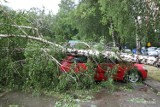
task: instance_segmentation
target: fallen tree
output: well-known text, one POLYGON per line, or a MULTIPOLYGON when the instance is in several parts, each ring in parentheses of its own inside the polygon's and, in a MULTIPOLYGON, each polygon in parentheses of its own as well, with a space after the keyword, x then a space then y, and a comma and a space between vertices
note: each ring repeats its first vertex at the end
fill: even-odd
POLYGON ((150 65, 158 67, 160 66, 160 59, 159 57, 145 56, 141 55, 137 55, 125 53, 118 51, 106 51, 100 52, 96 50, 89 49, 85 50, 81 50, 72 48, 67 48, 58 44, 54 43, 39 37, 30 36, 22 35, 10 35, 0 34, 0 38, 10 38, 17 37, 21 38, 28 39, 40 42, 45 44, 52 45, 56 47, 64 52, 68 52, 74 54, 85 55, 87 56, 92 55, 96 55, 96 56, 100 55, 100 54, 104 56, 105 59, 105 57, 109 58, 114 57, 118 59, 119 60, 121 60, 129 62, 134 62, 150 65))
POLYGON ((64 47, 55 43, 51 42, 39 37, 37 37, 26 35, 28 36, 24 35, 10 35, 0 34, 0 38, 9 38, 18 37, 28 39, 34 40, 45 44, 52 45, 53 45, 61 49, 64 49, 64 47))

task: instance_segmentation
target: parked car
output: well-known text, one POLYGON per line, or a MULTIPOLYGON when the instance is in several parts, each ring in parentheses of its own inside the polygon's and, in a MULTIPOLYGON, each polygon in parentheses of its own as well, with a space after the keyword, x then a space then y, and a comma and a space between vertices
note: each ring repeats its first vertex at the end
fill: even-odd
POLYGON ((160 53, 160 48, 157 48, 156 50, 158 53, 159 55, 160 53))
MULTIPOLYGON (((143 47, 142 46, 141 53, 143 55, 148 55, 147 50, 143 47)), ((137 50, 137 49, 134 48, 132 51, 133 54, 136 54, 137 50)))
POLYGON ((160 48, 157 48, 156 50, 158 54, 158 57, 160 57, 160 48))
POLYGON ((156 50, 158 48, 156 47, 148 47, 147 50, 156 50))
POLYGON ((158 56, 158 52, 155 50, 158 48, 154 47, 150 47, 147 49, 147 53, 150 57, 151 56, 157 57, 158 56))
POLYGON ((88 43, 80 41, 81 40, 69 40, 68 45, 72 48, 76 48, 76 47, 84 49, 89 48, 90 48, 90 45, 88 43))
POLYGON ((123 49, 124 53, 131 53, 131 49, 124 49, 124 51, 123 49))
POLYGON ((69 55, 64 59, 63 59, 61 63, 60 70, 62 72, 67 72, 71 71, 71 69, 75 71, 73 72, 79 73, 77 72, 82 72, 87 71, 88 68, 86 62, 87 64, 87 60, 92 60, 95 65, 96 63, 95 69, 95 73, 94 77, 95 81, 100 81, 107 80, 108 78, 107 73, 110 73, 111 70, 113 70, 113 68, 117 68, 116 71, 116 73, 112 75, 113 79, 116 80, 132 82, 136 82, 142 79, 143 80, 147 78, 147 71, 144 67, 143 64, 135 64, 137 63, 131 64, 125 64, 117 60, 116 59, 114 64, 110 59, 105 60, 105 62, 97 63, 94 62, 93 59, 88 58, 90 57, 79 55, 69 55), (75 64, 74 65, 74 66, 71 65, 75 64))
POLYGON ((147 49, 143 49, 142 47, 141 52, 141 54, 144 55, 148 55, 147 49))
POLYGON ((135 54, 136 54, 137 49, 136 51, 135 47, 133 50, 132 48, 132 53, 135 54))

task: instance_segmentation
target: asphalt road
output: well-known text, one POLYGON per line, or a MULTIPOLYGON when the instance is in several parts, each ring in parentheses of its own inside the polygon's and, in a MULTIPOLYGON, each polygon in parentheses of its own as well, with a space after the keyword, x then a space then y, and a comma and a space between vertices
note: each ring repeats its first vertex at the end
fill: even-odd
MULTIPOLYGON (((86 101, 82 101, 81 99, 76 98, 75 101, 77 105, 74 107, 160 107, 160 95, 158 95, 154 89, 147 85, 142 83, 131 84, 121 83, 119 83, 119 82, 115 84, 117 87, 115 91, 111 93, 107 91, 109 90, 106 88, 101 89, 99 92, 93 93, 88 95, 88 97, 92 96, 92 99, 86 101)), ((10 92, 6 93, 0 97, 0 107, 10 107, 11 105, 15 107, 54 107, 57 100, 57 98, 52 96, 34 96, 31 94, 27 94, 22 92, 16 91, 12 92, 10 92)))

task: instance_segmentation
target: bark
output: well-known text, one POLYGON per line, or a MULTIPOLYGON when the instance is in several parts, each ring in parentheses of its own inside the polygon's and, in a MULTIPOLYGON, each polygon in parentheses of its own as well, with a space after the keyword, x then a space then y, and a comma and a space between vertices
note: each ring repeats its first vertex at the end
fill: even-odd
POLYGON ((141 40, 140 40, 138 35, 136 35, 136 51, 137 49, 136 54, 139 55, 141 54, 141 40))
POLYGON ((52 45, 53 45, 57 47, 64 50, 65 48, 62 46, 55 43, 51 42, 39 37, 30 36, 26 35, 28 36, 24 35, 8 35, 0 34, 0 38, 7 38, 20 37, 21 38, 34 40, 45 44, 52 45))
POLYGON ((137 49, 136 54, 139 55, 140 55, 141 51, 140 53, 141 49, 141 42, 140 38, 138 34, 139 34, 139 30, 141 25, 140 19, 141 20, 137 15, 137 18, 135 19, 136 23, 136 51, 137 49))
POLYGON ((111 36, 112 35, 113 47, 116 47, 116 44, 114 31, 113 25, 112 22, 110 26, 111 28, 112 32, 111 36))

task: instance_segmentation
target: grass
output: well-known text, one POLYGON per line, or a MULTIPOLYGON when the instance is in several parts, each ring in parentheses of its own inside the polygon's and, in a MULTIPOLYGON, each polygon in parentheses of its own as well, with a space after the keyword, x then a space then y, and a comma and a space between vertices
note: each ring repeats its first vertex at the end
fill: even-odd
POLYGON ((145 65, 145 66, 148 71, 148 77, 150 77, 158 81, 160 81, 160 68, 152 67, 154 66, 145 65))

